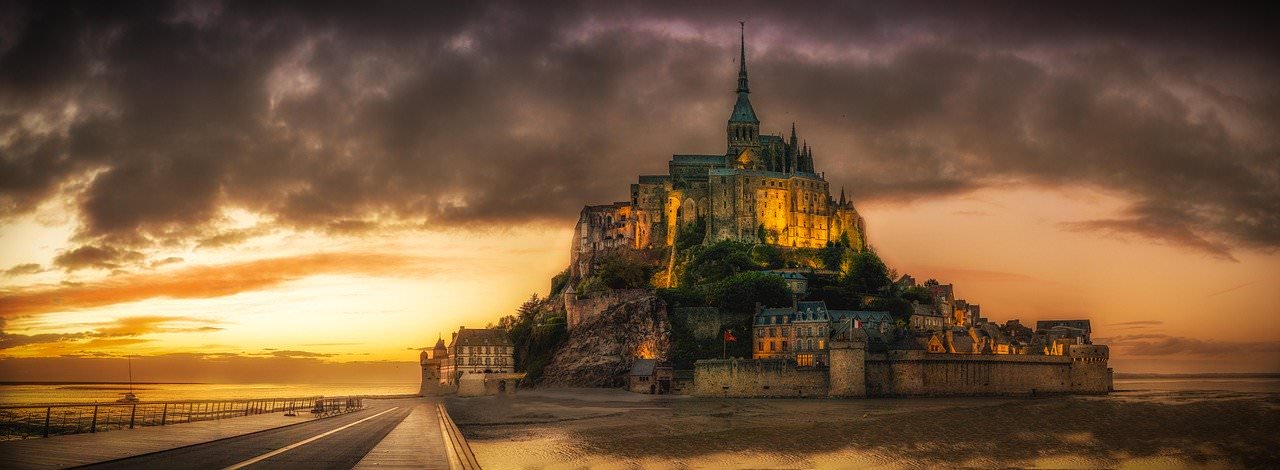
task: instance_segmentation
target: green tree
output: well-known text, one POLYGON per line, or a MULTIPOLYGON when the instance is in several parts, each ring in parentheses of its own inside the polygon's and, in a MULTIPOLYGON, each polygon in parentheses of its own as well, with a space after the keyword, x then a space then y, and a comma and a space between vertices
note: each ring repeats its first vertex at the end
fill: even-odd
POLYGON ((933 306, 935 301, 931 293, 925 288, 921 286, 912 286, 903 290, 900 294, 900 298, 909 302, 914 301, 926 306, 933 306))
POLYGON ((822 249, 819 255, 823 266, 826 269, 836 271, 842 271, 842 264, 847 252, 851 251, 846 247, 836 244, 832 244, 822 249))
POLYGON ((777 269, 783 267, 785 261, 781 249, 773 245, 759 244, 751 248, 750 253, 752 260, 760 267, 767 269, 777 269))
POLYGON ((681 276, 679 285, 691 287, 713 284, 740 272, 758 270, 759 268, 749 255, 750 246, 744 243, 726 240, 706 245, 696 246, 689 250, 688 257, 681 267, 681 276))
POLYGON ((841 283, 853 292, 861 294, 878 294, 887 290, 892 282, 889 277, 889 269, 872 249, 858 252, 853 252, 847 257, 848 263, 848 268, 841 283))
POLYGON ((839 284, 810 288, 805 300, 818 301, 823 301, 829 309, 838 310, 859 310, 861 307, 861 296, 839 284))
POLYGON ((689 224, 679 229, 675 241, 675 245, 678 253, 693 246, 703 244, 706 234, 707 226, 705 217, 697 217, 693 224, 689 224))
POLYGON ((711 289, 713 304, 723 312, 734 314, 754 314, 756 302, 768 307, 780 307, 790 305, 792 301, 792 293, 783 279, 779 276, 772 274, 760 272, 742 272, 731 276, 718 283, 711 289))
POLYGON ((887 311, 897 321, 907 322, 912 312, 912 308, 909 302, 903 299, 896 297, 873 297, 869 296, 864 299, 863 306, 864 310, 879 311, 887 311))
POLYGON ((626 249, 608 251, 598 259, 598 265, 596 275, 604 285, 610 289, 632 289, 649 287, 651 278, 658 268, 638 251, 626 249))

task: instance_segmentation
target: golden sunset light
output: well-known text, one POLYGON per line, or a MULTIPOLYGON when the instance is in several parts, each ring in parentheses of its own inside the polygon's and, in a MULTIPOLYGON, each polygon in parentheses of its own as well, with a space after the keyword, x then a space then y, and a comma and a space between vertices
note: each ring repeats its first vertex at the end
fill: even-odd
POLYGON ((15 468, 335 468, 1181 468, 1275 468, 1280 357, 1280 66, 1275 18, 1253 5, 1080 2, 325 2, 199 0, 131 2, 54 0, 0 3, 0 450, 15 468))

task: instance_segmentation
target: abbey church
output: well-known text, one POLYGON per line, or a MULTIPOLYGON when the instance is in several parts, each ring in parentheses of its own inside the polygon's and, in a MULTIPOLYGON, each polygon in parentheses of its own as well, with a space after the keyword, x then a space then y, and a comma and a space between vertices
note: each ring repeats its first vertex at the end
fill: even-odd
POLYGON ((735 102, 726 125, 726 150, 719 154, 673 154, 667 175, 643 175, 631 186, 630 201, 584 207, 576 227, 571 258, 571 272, 576 278, 586 271, 596 251, 609 248, 626 247, 639 249, 673 245, 677 232, 705 226, 706 241, 735 240, 753 243, 766 243, 783 247, 816 248, 847 239, 852 247, 861 249, 866 245, 864 222, 842 191, 838 200, 832 198, 828 181, 815 170, 813 150, 797 136, 794 122, 789 136, 760 134, 760 121, 750 101, 744 37, 740 37, 740 53, 735 102))

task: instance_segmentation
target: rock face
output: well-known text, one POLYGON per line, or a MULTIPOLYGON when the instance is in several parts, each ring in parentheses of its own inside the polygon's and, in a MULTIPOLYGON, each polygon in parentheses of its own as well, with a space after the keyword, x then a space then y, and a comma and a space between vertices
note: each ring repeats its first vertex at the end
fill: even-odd
POLYGON ((628 299, 603 308, 601 312, 593 315, 584 315, 584 321, 573 329, 568 338, 545 369, 542 383, 548 386, 581 387, 614 387, 624 385, 627 374, 636 358, 653 358, 662 361, 669 358, 671 347, 670 326, 667 321, 667 308, 664 302, 653 294, 628 299))

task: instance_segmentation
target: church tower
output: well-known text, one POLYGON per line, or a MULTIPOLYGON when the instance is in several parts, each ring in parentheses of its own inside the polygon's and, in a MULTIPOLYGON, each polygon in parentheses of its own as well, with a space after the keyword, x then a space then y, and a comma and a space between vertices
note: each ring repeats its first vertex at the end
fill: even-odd
POLYGON ((749 91, 747 74, 745 62, 745 24, 740 21, 740 67, 737 84, 737 100, 727 124, 728 157, 731 165, 741 156, 744 151, 750 151, 749 159, 755 162, 759 159, 754 155, 759 152, 759 121, 749 100, 749 91))

